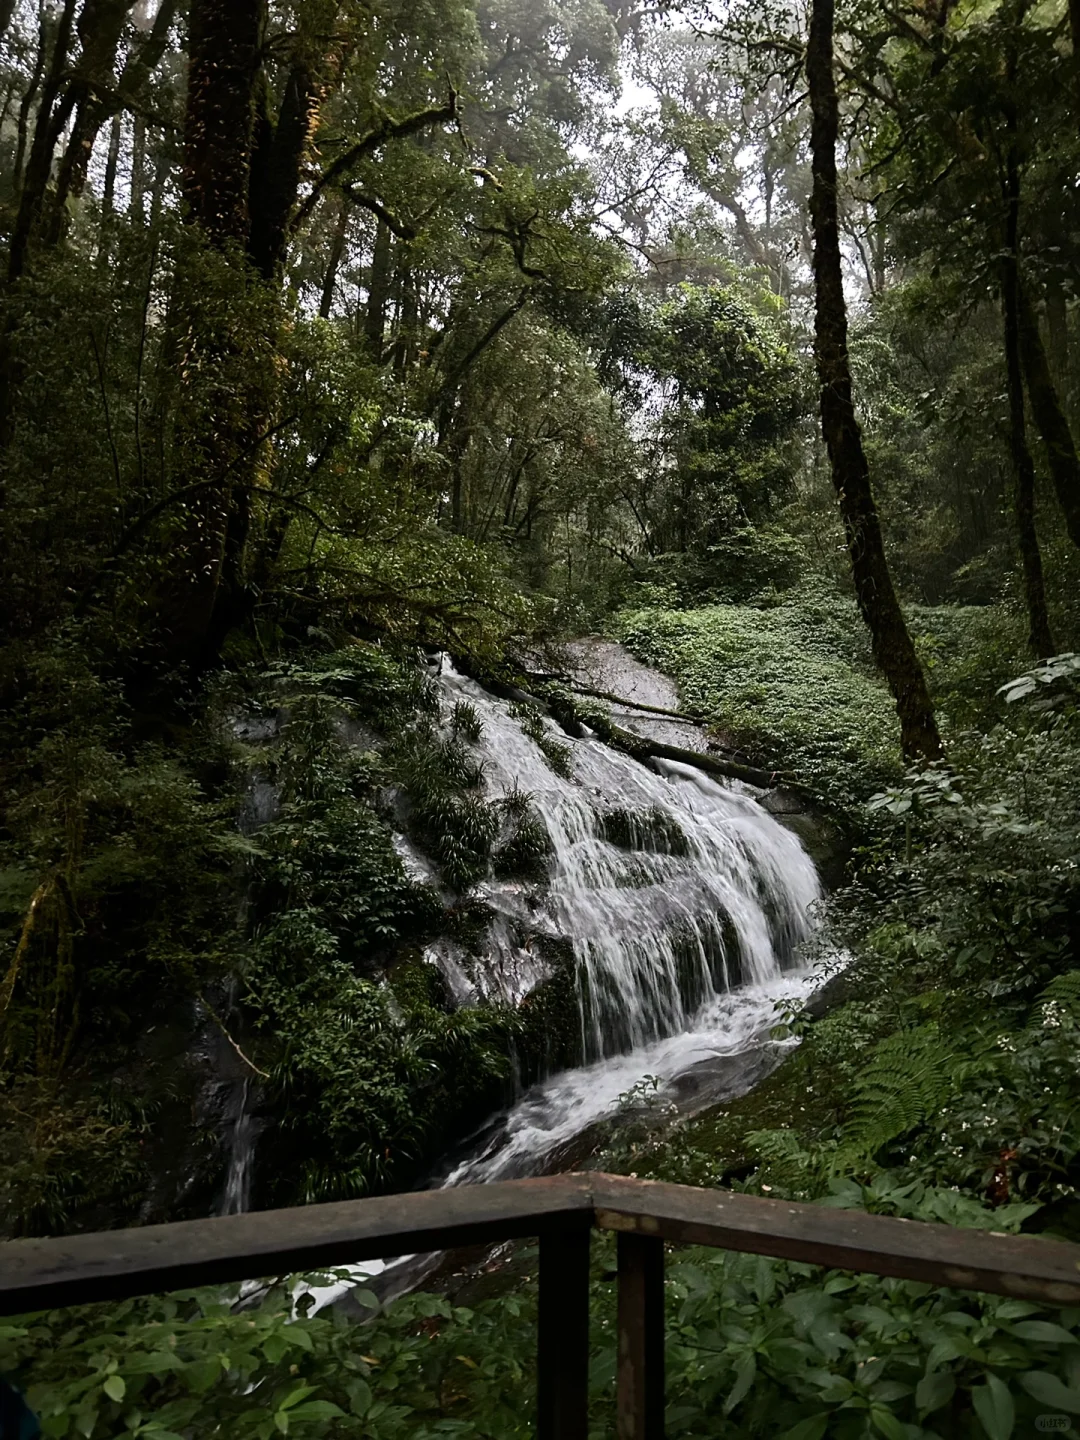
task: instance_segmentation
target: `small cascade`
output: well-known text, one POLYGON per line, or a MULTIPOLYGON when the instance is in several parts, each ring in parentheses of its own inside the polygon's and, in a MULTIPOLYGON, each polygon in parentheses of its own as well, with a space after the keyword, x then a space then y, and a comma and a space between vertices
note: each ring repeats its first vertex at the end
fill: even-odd
MULTIPOLYGON (((801 844, 747 793, 720 785, 690 766, 665 762, 657 772, 595 739, 569 740, 549 721, 551 736, 569 748, 568 775, 560 776, 508 706, 445 664, 440 683, 448 705, 466 699, 482 720, 481 752, 487 789, 493 799, 525 791, 547 831, 552 847, 546 884, 536 887, 490 882, 480 890, 494 913, 478 983, 482 991, 516 1002, 545 975, 528 942, 535 933, 564 939, 573 947, 580 1003, 583 1055, 591 1062, 622 1055, 697 1029, 700 1017, 739 987, 772 987, 796 964, 798 947, 808 934, 811 908, 821 893, 817 873, 801 844)), ((460 967, 455 963, 451 987, 460 991, 460 967)), ((430 957, 447 969, 446 954, 430 957)))
POLYGON ((232 1120, 227 1143, 226 1179, 218 1213, 224 1215, 247 1213, 250 1207, 252 1162, 258 1127, 249 1107, 251 1080, 246 1078, 239 1089, 238 1106, 232 1120))

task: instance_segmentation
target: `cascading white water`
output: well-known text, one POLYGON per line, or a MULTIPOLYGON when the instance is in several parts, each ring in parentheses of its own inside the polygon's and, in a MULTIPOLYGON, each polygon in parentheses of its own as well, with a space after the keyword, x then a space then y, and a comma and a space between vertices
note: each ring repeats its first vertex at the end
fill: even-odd
MULTIPOLYGON (((539 745, 525 733, 510 707, 445 665, 440 684, 447 702, 467 700, 481 719, 485 785, 492 799, 526 791, 550 838, 552 849, 546 885, 541 889, 491 883, 481 888, 498 917, 491 927, 479 988, 515 1002, 544 976, 527 942, 534 932, 564 938, 572 945, 578 977, 585 1057, 592 1060, 617 1056, 693 1030, 703 1013, 740 986, 773 986, 794 963, 798 946, 808 933, 811 907, 821 892, 815 868, 798 840, 747 794, 719 785, 693 767, 668 762, 659 774, 595 739, 569 740, 549 721, 552 737, 569 745, 569 777, 556 775, 539 745)), ((434 953, 455 992, 460 994, 460 963, 444 950, 434 953)))
MULTIPOLYGON (((493 914, 479 962, 448 941, 428 947, 427 958, 439 967, 457 1004, 475 1003, 486 995, 516 1004, 550 972, 531 944, 536 935, 567 941, 573 949, 581 1003, 583 1052, 591 1062, 555 1075, 533 1087, 456 1162, 440 1183, 450 1186, 519 1177, 554 1168, 576 1138, 618 1111, 621 1097, 646 1075, 655 1078, 658 1098, 687 1113, 747 1089, 776 1062, 776 1044, 762 1044, 775 1020, 777 1002, 806 994, 810 980, 798 967, 798 949, 809 933, 821 884, 802 844, 739 785, 721 786, 692 766, 661 762, 659 773, 593 739, 569 740, 553 722, 543 722, 552 739, 569 746, 569 775, 559 776, 508 705, 455 671, 444 658, 438 683, 445 709, 467 700, 483 724, 477 750, 484 762, 484 785, 492 802, 525 791, 548 832, 552 849, 544 884, 486 881, 475 889, 493 914)), ((420 1284, 439 1261, 435 1254, 353 1267, 351 1278, 313 1292, 316 1310, 339 1300, 354 1283, 375 1284, 386 1299, 420 1284)), ((418 879, 434 878, 429 864, 400 836, 397 849, 418 879)))
POLYGON ((250 1208, 251 1174, 254 1148, 257 1131, 255 1121, 249 1109, 251 1079, 245 1078, 241 1083, 236 1112, 231 1123, 228 1144, 225 1187, 218 1214, 228 1215, 245 1213, 250 1208))

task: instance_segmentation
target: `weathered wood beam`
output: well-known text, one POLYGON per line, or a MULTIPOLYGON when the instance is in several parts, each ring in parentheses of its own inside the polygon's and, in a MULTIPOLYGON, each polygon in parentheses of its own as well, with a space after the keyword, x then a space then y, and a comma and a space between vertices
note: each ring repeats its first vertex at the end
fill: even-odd
POLYGON ((533 1236, 577 1226, 586 1233, 592 1223, 591 1183, 587 1177, 563 1176, 393 1195, 57 1238, 21 1239, 0 1244, 0 1314, 9 1314, 319 1269, 467 1245, 533 1236))
POLYGON ((669 1243, 695 1244, 1034 1300, 1051 1306, 1080 1304, 1080 1245, 899 1219, 722 1191, 591 1174, 502 1182, 58 1238, 24 1239, 0 1243, 0 1313, 7 1314, 336 1266, 372 1259, 523 1237, 582 1235, 592 1226, 669 1243))
POLYGON ((549 1231, 540 1237, 538 1305, 537 1440, 588 1440, 589 1294, 590 1231, 580 1228, 549 1231))
POLYGON ((596 1175, 592 1186, 599 1228, 659 1238, 666 1242, 708 1246, 968 1290, 984 1291, 1056 1305, 1080 1304, 1080 1246, 1033 1237, 1008 1235, 721 1191, 596 1175))
POLYGON ((617 1391, 616 1428, 617 1440, 663 1440, 665 1393, 664 1240, 624 1230, 617 1237, 618 1295, 617 1300, 617 1391))

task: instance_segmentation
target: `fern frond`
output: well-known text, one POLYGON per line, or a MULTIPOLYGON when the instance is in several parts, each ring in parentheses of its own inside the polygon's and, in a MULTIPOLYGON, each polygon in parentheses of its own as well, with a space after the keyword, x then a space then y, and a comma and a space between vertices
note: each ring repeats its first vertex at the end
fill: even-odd
POLYGON ((871 1052, 866 1068, 853 1084, 851 1113, 842 1133, 841 1150, 853 1158, 869 1159, 884 1146, 924 1122, 942 1108, 953 1089, 954 1050, 943 1040, 936 1023, 931 1023, 897 1032, 880 1041, 871 1052))
POLYGON ((1048 1010, 1052 1016, 1054 1008, 1060 1008, 1075 1018, 1080 1019, 1080 968, 1054 977, 1041 993, 1034 1005, 1029 1020, 1029 1027, 1040 1027, 1046 1023, 1048 1010))

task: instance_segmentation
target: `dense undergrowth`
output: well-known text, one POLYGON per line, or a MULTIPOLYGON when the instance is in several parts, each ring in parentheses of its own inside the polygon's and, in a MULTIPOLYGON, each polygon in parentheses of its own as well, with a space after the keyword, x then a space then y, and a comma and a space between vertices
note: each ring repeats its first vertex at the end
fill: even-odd
MULTIPOLYGON (((853 789, 884 785, 862 807, 851 883, 830 897, 823 967, 838 944, 853 957, 839 981, 845 998, 821 1018, 788 1014, 777 1032, 801 1043, 753 1093, 675 1130, 644 1079, 594 1158, 603 1168, 698 1185, 718 1185, 954 1225, 1080 1236, 1080 971, 1074 970, 1080 851, 1075 670, 1067 660, 1014 677, 1008 700, 950 661, 950 633, 927 611, 924 646, 937 645, 936 682, 961 717, 980 707, 984 730, 954 728, 954 765, 904 776, 865 747, 853 780, 848 755, 806 738, 801 753, 850 808, 853 789)), ((530 1432, 534 1378, 535 1274, 527 1252, 491 1297, 463 1303, 422 1294, 397 1302, 359 1326, 333 1315, 297 1316, 280 1285, 252 1309, 210 1292, 17 1321, 0 1331, 0 1368, 26 1377, 48 1434, 126 1437, 190 1434, 428 1437, 451 1434, 517 1438, 530 1432)), ((668 1434, 778 1435, 788 1440, 881 1436, 1009 1439, 1051 1414, 1062 1434, 1080 1412, 1080 1313, 707 1251, 674 1250, 668 1258, 668 1434)), ((521 1017, 442 1012, 429 995, 409 996, 407 1040, 395 1031, 393 1058, 373 1045, 360 1071, 346 1039, 359 1014, 368 1038, 388 1032, 379 992, 355 972, 383 925, 407 935, 404 877, 376 829, 377 787, 405 754, 422 818, 433 816, 432 774, 451 772, 450 807, 467 804, 469 714, 457 715, 420 772, 409 737, 379 753, 360 750, 343 771, 328 692, 363 682, 331 655, 288 681, 297 688, 277 761, 284 806, 262 841, 274 887, 292 887, 285 917, 259 928, 251 981, 279 1035, 296 1025, 279 1065, 292 1086, 320 1073, 335 1075, 323 1111, 314 1091, 302 1101, 313 1158, 348 1133, 362 1165, 365 1129, 349 1122, 350 1108, 391 1121, 410 1063, 461 1074, 460 1045, 468 1043, 479 1088, 500 1078, 500 1030, 521 1017), (336 855, 374 846, 364 868, 390 909, 348 913, 320 845, 336 855), (306 983, 289 958, 292 927, 317 921, 327 962, 306 983)), ((651 655, 670 654, 689 701, 693 674, 721 647, 729 658, 723 685, 694 701, 728 729, 751 658, 748 611, 657 615, 651 655)), ((834 658, 855 632, 838 623, 786 692, 770 685, 756 742, 764 749, 800 732, 793 716, 834 664, 837 693, 857 696, 871 738, 878 733, 877 690, 856 650, 834 658)), ((611 1259, 604 1239, 595 1244, 591 1352, 592 1434, 609 1433, 615 1356, 611 1259)), ((810 633, 804 620, 783 632, 793 601, 768 611, 786 655, 802 656, 810 633)), ((435 1088, 433 1106, 461 1104, 461 1092, 435 1088)), ((625 630, 643 650, 646 615, 625 630)), ((985 617, 949 616, 969 634, 985 617)))
POLYGON ((435 936, 450 934, 467 954, 487 922, 468 889, 482 875, 535 876, 548 844, 524 793, 493 806, 483 796, 478 724, 466 705, 444 715, 415 650, 354 640, 337 649, 323 636, 271 666, 251 666, 221 683, 198 721, 139 744, 121 700, 92 675, 41 666, 25 687, 34 712, 9 717, 14 738, 35 724, 44 735, 35 747, 12 743, 5 775, 15 797, 2 850, 0 908, 17 935, 2 991, 6 1067, 0 1093, 0 1210, 8 1233, 46 1233, 206 1211, 222 1187, 221 1116, 213 1111, 215 1088, 248 1080, 266 1129, 256 1181, 258 1203, 286 1204, 358 1194, 411 1180, 530 1076, 574 1058, 574 1026, 554 1021, 571 1002, 572 983, 553 953, 553 978, 519 1011, 493 1002, 461 1009, 421 950, 435 936), (394 833, 407 832, 434 864, 428 876, 411 874, 394 844, 394 833))

